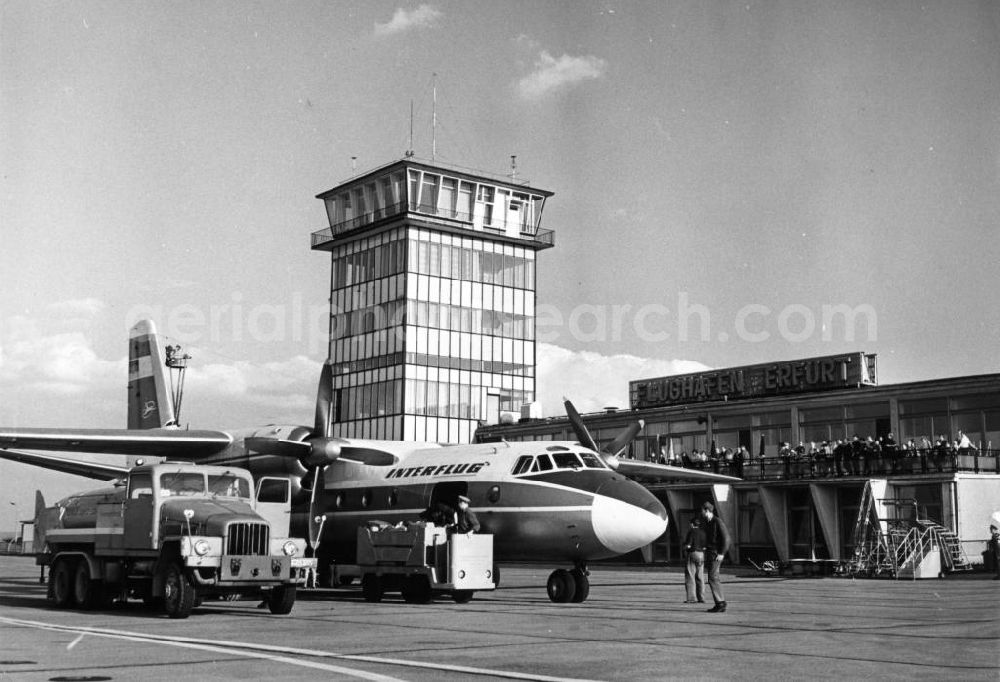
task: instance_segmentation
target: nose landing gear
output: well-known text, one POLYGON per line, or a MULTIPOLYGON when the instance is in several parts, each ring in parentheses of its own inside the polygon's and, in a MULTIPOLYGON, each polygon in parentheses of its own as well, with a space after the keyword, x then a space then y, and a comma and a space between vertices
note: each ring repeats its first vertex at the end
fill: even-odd
POLYGON ((582 603, 588 598, 590 589, 589 572, 585 565, 579 564, 573 570, 557 569, 549 576, 547 583, 547 592, 550 600, 556 603, 582 603))

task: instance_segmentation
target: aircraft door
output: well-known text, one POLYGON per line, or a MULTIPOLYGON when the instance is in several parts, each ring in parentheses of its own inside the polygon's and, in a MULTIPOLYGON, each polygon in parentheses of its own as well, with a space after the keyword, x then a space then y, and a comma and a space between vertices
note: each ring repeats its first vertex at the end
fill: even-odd
POLYGON ((430 502, 429 506, 433 506, 440 501, 453 509, 457 509, 457 499, 459 495, 468 495, 468 484, 464 481, 450 481, 446 482, 437 483, 432 490, 430 502))
POLYGON ((287 478, 275 477, 262 477, 258 483, 256 496, 257 500, 257 513, 270 524, 272 538, 284 538, 289 537, 290 527, 290 482, 287 478))

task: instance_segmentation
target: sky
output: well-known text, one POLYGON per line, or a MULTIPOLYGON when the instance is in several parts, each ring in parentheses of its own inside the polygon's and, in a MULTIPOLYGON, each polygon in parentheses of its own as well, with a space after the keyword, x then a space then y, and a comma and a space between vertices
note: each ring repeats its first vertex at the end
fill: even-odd
MULTIPOLYGON (((225 428, 281 421, 310 424, 324 343, 329 256, 309 250, 309 234, 327 224, 318 193, 413 150, 417 157, 505 175, 515 154, 518 178, 552 192, 541 221, 556 234, 556 247, 538 254, 538 397, 546 415, 559 414, 564 394, 585 411, 626 404, 629 379, 853 351, 878 352, 880 384, 996 372, 1000 363, 1000 308, 991 300, 1000 280, 1000 4, 993 2, 527 2, 88 2, 0 2, 0 426, 124 427, 127 328, 144 316, 193 356, 181 417, 194 428, 225 428)), ((35 486, 55 498, 81 488, 81 479, 0 462, 0 531, 29 516, 35 486)))

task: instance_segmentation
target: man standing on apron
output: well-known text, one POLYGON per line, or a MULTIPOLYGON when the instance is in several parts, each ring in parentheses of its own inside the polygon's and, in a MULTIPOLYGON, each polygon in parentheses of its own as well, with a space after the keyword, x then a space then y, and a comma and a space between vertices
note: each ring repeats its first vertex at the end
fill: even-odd
POLYGON ((708 570, 708 583, 716 605, 709 612, 714 613, 725 612, 728 608, 724 597, 719 574, 722 561, 731 544, 731 540, 729 532, 722 520, 714 512, 714 504, 706 501, 702 506, 702 527, 705 533, 706 541, 706 562, 708 570))
POLYGON ((690 522, 690 529, 684 541, 684 547, 687 552, 687 560, 685 581, 686 595, 685 603, 704 603, 704 572, 706 537, 698 517, 693 517, 690 522))

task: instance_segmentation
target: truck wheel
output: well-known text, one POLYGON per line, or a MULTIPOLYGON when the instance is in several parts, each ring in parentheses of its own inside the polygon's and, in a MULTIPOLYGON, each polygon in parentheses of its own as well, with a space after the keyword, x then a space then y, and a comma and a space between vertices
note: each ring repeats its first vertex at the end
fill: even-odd
POLYGON ((164 610, 170 618, 180 619, 187 618, 192 611, 195 599, 195 589, 188 577, 177 563, 171 563, 168 567, 164 579, 164 610))
POLYGON ((365 600, 369 602, 380 602, 383 596, 384 590, 380 577, 374 574, 364 574, 362 581, 362 594, 365 600))
POLYGON ((499 587, 500 581, 500 569, 498 564, 494 563, 493 566, 492 580, 495 587, 499 587))
POLYGON ((295 585, 279 585, 272 588, 267 600, 268 608, 272 614, 283 615, 290 613, 295 603, 297 590, 295 585))
POLYGON ((412 575, 405 578, 402 587, 402 596, 407 603, 427 603, 431 601, 432 597, 432 591, 428 577, 425 575, 412 575))
POLYGON ((72 603, 72 585, 71 566, 69 561, 65 559, 58 559, 50 571, 49 579, 51 596, 54 606, 58 608, 66 608, 72 603))
POLYGON ((456 603, 462 604, 467 603, 472 600, 474 594, 474 590, 453 590, 451 594, 453 599, 456 603))
POLYGON ((573 599, 576 587, 575 581, 569 571, 562 569, 556 569, 550 576, 547 582, 547 592, 550 600, 556 603, 568 603, 573 599))
POLYGON ((99 603, 103 586, 100 581, 92 579, 88 562, 85 558, 78 562, 74 572, 73 587, 73 600, 78 608, 85 610, 93 610, 99 603))

